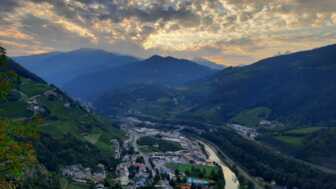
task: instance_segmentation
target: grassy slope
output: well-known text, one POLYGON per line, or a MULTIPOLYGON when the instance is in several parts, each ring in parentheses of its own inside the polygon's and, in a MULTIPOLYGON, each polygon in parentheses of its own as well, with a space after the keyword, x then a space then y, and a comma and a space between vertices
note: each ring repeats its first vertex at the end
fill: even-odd
POLYGON ((318 127, 305 127, 301 128, 288 129, 280 131, 274 131, 266 134, 259 139, 264 143, 269 145, 276 149, 291 155, 300 159, 302 159, 315 164, 323 166, 330 169, 336 169, 334 157, 336 156, 335 150, 336 144, 336 128, 318 127))
POLYGON ((73 101, 57 89, 33 78, 29 78, 18 73, 19 78, 19 82, 15 83, 8 98, 0 100, 0 120, 10 120, 11 122, 21 124, 29 121, 30 119, 38 117, 40 121, 34 123, 39 133, 39 139, 33 143, 37 158, 40 164, 45 166, 50 171, 54 171, 58 172, 61 167, 72 164, 81 163, 85 166, 93 166, 100 162, 109 164, 107 166, 113 166, 115 161, 113 160, 114 150, 110 139, 122 139, 124 134, 121 130, 115 127, 109 122, 100 117, 87 112, 79 105, 73 101), (43 108, 44 112, 34 114, 28 101, 36 101, 38 106, 43 108), (47 91, 51 91, 57 95, 51 98, 44 94, 47 91), (95 136, 94 141, 91 137, 95 136), (70 105, 68 108, 66 105, 70 105))
POLYGON ((244 125, 245 126, 249 126, 254 127, 258 126, 259 122, 264 119, 267 119, 271 111, 269 108, 265 107, 258 107, 256 108, 255 108, 247 110, 241 112, 231 119, 232 122, 244 125))

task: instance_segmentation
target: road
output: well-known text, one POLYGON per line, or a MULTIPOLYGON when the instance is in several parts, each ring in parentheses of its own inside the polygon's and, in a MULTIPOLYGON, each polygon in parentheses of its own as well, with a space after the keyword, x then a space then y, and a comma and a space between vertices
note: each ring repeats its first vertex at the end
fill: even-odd
POLYGON ((131 131, 129 132, 131 140, 131 141, 134 151, 139 153, 144 159, 146 167, 148 167, 152 173, 153 177, 155 177, 156 173, 153 167, 149 161, 149 159, 147 155, 145 154, 140 150, 139 149, 138 145, 137 144, 137 140, 142 136, 140 136, 133 132, 135 131, 131 131))

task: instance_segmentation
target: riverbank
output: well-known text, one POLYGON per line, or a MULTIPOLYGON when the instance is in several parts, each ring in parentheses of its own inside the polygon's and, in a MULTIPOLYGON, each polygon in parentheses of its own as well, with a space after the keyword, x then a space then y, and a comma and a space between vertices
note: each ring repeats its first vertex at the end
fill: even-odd
POLYGON ((196 140, 201 141, 201 143, 204 143, 211 147, 212 150, 216 153, 218 158, 227 166, 225 167, 229 167, 231 171, 233 170, 238 181, 241 177, 242 178, 247 181, 254 184, 255 189, 264 189, 263 185, 265 184, 261 183, 251 176, 244 170, 235 164, 235 162, 230 158, 216 146, 216 145, 209 141, 204 139, 205 138, 201 138, 194 135, 195 136, 188 136, 193 138, 196 140))
POLYGON ((200 141, 199 141, 204 147, 204 149, 208 156, 208 160, 214 162, 220 166, 223 172, 224 177, 225 181, 225 185, 224 189, 239 189, 239 182, 236 175, 235 174, 218 156, 215 150, 215 149, 204 142, 200 141))

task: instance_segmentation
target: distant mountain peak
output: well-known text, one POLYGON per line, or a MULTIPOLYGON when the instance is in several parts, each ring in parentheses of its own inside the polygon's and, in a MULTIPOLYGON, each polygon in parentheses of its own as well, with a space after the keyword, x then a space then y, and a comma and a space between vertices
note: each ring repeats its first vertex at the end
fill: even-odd
POLYGON ((104 51, 104 52, 106 51, 102 49, 90 48, 81 48, 73 50, 74 51, 86 52, 97 51, 104 51))
POLYGON ((118 55, 118 53, 110 52, 103 49, 87 48, 78 48, 80 49, 75 49, 71 51, 68 52, 71 53, 105 53, 118 55))
POLYGON ((227 66, 220 64, 218 64, 209 60, 205 58, 201 58, 203 57, 199 58, 195 58, 193 61, 198 64, 204 66, 211 68, 211 69, 220 70, 224 69, 227 66))
POLYGON ((166 57, 158 55, 154 55, 149 58, 143 61, 148 63, 157 62, 175 62, 173 63, 187 62, 194 63, 194 62, 184 59, 180 59, 175 57, 169 56, 164 56, 166 57))
POLYGON ((154 55, 147 59, 148 60, 156 60, 163 59, 165 58, 159 55, 154 55))

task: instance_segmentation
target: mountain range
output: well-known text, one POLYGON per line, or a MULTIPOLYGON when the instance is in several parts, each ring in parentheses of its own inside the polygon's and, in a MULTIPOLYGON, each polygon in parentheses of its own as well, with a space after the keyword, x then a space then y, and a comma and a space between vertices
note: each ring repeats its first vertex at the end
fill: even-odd
POLYGON ((35 73, 48 82, 53 84, 59 87, 61 87, 67 82, 81 75, 99 71, 124 65, 138 61, 140 59, 130 56, 113 53, 108 52, 103 50, 83 48, 84 49, 80 49, 68 52, 53 52, 44 54, 27 56, 15 57, 13 59, 27 69, 35 73))
MULTIPOLYGON (((98 112, 113 117, 135 116, 167 122, 172 121, 177 124, 193 125, 204 128, 208 132, 211 127, 220 127, 231 128, 235 124, 248 131, 250 127, 257 132, 257 140, 263 144, 296 158, 329 168, 334 168, 336 153, 334 149, 336 138, 335 132, 336 116, 336 44, 324 47, 265 59, 250 65, 241 67, 230 67, 210 75, 183 85, 172 87, 154 84, 145 84, 129 85, 104 94, 94 102, 94 106, 98 112)), ((220 137, 225 138, 226 134, 220 137)))
POLYGON ((216 71, 207 67, 199 65, 193 62, 187 60, 170 57, 163 57, 155 55, 148 59, 116 68, 106 69, 102 71, 94 72, 75 78, 64 85, 64 90, 72 96, 76 98, 83 98, 91 101, 100 96, 113 90, 135 84, 156 84, 166 86, 175 86, 184 84, 210 75, 216 72, 216 71), (84 83, 86 87, 82 87, 84 83))
POLYGON ((336 65, 335 61, 336 57, 336 45, 331 45, 326 47, 285 55, 264 59, 248 66, 240 67, 230 67, 223 70, 208 77, 187 84, 182 87, 168 88, 161 86, 141 86, 128 87, 123 90, 119 90, 103 96, 96 103, 97 109, 107 114, 111 113, 104 108, 111 109, 113 107, 118 107, 118 111, 111 111, 114 113, 122 112, 125 110, 133 110, 136 112, 158 114, 164 110, 165 114, 172 117, 218 123, 234 121, 235 117, 248 112, 252 112, 262 110, 259 120, 264 119, 277 120, 295 125, 334 125, 336 121, 336 84, 332 81, 336 81, 336 65), (156 88, 159 94, 153 99, 153 94, 156 88), (146 104, 146 112, 141 108, 141 104, 146 104), (171 111, 167 111, 164 107, 168 108, 171 111), (120 108, 120 103, 124 106, 120 108))
POLYGON ((168 123, 185 126, 183 132, 190 132, 214 143, 231 158, 246 170, 251 175, 284 185, 301 186, 307 189, 325 182, 324 189, 334 185, 334 180, 336 135, 336 63, 336 44, 325 47, 263 59, 253 64, 241 67, 229 67, 219 71, 188 60, 167 57, 155 56, 142 60, 122 55, 119 61, 111 61, 110 53, 89 49, 83 49, 67 53, 52 53, 30 57, 18 57, 22 65, 33 66, 29 71, 6 57, 0 57, 0 130, 0 139, 4 148, 0 152, 1 158, 9 155, 12 159, 0 165, 1 169, 9 169, 3 177, 13 179, 25 188, 34 185, 35 188, 61 188, 58 184, 64 181, 61 170, 70 165, 79 164, 94 170, 100 162, 105 165, 113 175, 117 162, 114 158, 113 142, 124 140, 124 133, 107 119, 92 113, 66 94, 92 102, 96 111, 110 117, 118 117, 133 116, 168 123), (255 132, 255 138, 237 131, 236 127, 255 132), (291 180, 292 174, 299 174, 302 178, 299 182, 291 180), (311 184, 304 185, 311 180, 312 175, 318 175, 311 184), (59 85, 67 94, 56 87, 47 83, 59 85), (72 61, 61 61, 65 57, 72 57, 72 61), (95 65, 95 58, 100 61, 95 65), (98 64, 102 68, 94 68, 98 64))
POLYGON ((20 57, 13 58, 27 69, 35 73, 50 83, 59 87, 71 96, 86 102, 91 102, 106 92, 110 92, 118 88, 133 84, 157 84, 169 86, 174 86, 184 84, 204 77, 216 72, 221 66, 217 66, 209 61, 201 60, 194 62, 187 60, 170 57, 163 57, 155 55, 145 60, 140 60, 134 57, 107 52, 102 50, 92 49, 81 49, 63 53, 57 52, 48 53, 46 54, 20 57), (203 67, 201 64, 207 64, 203 67))

